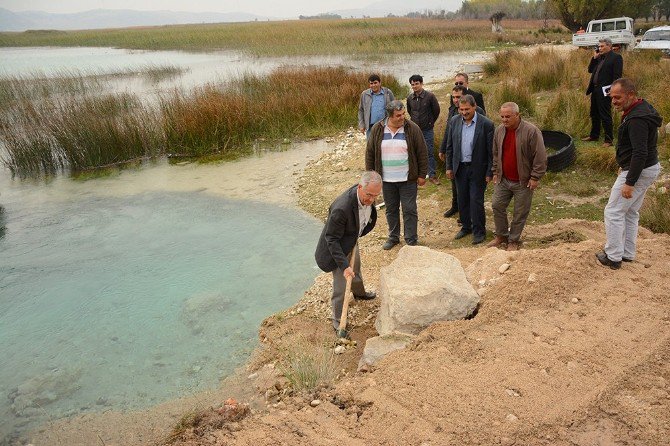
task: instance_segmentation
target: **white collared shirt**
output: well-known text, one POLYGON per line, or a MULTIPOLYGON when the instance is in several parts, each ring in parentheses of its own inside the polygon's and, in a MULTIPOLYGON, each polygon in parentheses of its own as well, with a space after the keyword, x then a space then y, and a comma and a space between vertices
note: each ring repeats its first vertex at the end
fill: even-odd
POLYGON ((358 192, 356 193, 358 205, 359 225, 359 237, 370 220, 371 216, 371 206, 367 206, 362 204, 359 197, 358 192))

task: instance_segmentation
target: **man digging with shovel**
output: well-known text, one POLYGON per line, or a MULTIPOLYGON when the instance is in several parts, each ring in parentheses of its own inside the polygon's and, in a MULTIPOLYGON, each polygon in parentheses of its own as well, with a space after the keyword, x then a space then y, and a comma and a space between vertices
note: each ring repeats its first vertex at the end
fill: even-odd
POLYGON ((357 242, 358 238, 370 232, 376 224, 377 215, 374 203, 382 189, 382 178, 376 171, 366 171, 361 177, 359 184, 352 186, 341 195, 331 204, 326 222, 316 247, 315 258, 318 266, 325 272, 333 272, 333 292, 331 300, 333 314, 332 319, 334 329, 338 337, 348 337, 345 327, 340 328, 340 320, 345 299, 345 292, 350 288, 355 298, 365 300, 374 299, 377 295, 372 292, 366 292, 360 270, 360 257, 357 242))

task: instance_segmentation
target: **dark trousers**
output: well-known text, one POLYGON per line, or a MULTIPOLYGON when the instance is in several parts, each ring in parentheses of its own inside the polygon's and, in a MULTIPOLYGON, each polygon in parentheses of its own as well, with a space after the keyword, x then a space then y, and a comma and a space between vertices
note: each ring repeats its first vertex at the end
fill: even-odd
POLYGON ((386 210, 386 217, 389 229, 389 234, 388 239, 393 241, 398 242, 400 237, 400 207, 402 207, 404 234, 404 238, 407 243, 412 243, 418 241, 417 234, 418 217, 417 206, 417 193, 418 187, 416 182, 404 181, 406 182, 383 182, 383 194, 386 210))
POLYGON ((435 177, 436 173, 436 162, 434 152, 434 128, 422 130, 423 135, 426 145, 427 149, 428 163, 428 177, 431 178, 435 177))
MULTIPOLYGON (((333 276, 333 293, 331 298, 332 314, 332 322, 335 329, 339 329, 340 320, 342 313, 343 306, 346 288, 346 280, 344 276, 344 270, 337 268, 332 272, 333 276)), ((356 245, 356 259, 352 266, 356 277, 352 280, 351 291, 355 296, 365 295, 365 288, 363 282, 363 278, 361 274, 361 269, 360 254, 358 249, 358 245, 356 245)))
POLYGON ((451 182, 452 197, 452 201, 451 208, 454 209, 458 209, 458 202, 457 195, 458 197, 457 185, 455 179, 452 179, 451 182))
POLYGON ((460 163, 460 164, 455 176, 458 193, 458 204, 459 214, 463 230, 470 231, 476 236, 485 236, 486 232, 485 225, 484 194, 486 187, 486 182, 484 177, 480 178, 477 177, 470 163, 460 163))
POLYGON ((591 127, 590 138, 599 139, 601 128, 601 121, 604 131, 604 142, 613 142, 613 123, 611 113, 611 97, 603 95, 601 87, 596 86, 591 94, 591 105, 590 109, 591 123, 591 127))

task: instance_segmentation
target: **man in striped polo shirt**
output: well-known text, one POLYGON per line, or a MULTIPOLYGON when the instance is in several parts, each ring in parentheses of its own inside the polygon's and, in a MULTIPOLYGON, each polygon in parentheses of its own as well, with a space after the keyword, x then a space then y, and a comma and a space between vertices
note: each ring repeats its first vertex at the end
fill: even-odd
POLYGON ((383 246, 383 250, 389 250, 399 243, 400 235, 400 208, 402 205, 404 238, 407 245, 413 246, 418 244, 417 228, 418 224, 417 199, 418 185, 424 185, 428 167, 427 149, 421 129, 413 122, 405 118, 405 107, 403 101, 393 100, 386 107, 386 119, 379 122, 372 127, 366 150, 366 170, 374 170, 382 176, 383 182, 382 190, 386 207, 386 217, 389 228, 389 236, 383 246))

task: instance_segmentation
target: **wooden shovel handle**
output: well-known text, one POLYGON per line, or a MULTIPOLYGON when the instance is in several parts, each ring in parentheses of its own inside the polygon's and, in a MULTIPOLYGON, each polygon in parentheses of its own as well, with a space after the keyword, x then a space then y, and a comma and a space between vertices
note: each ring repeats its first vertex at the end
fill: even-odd
MULTIPOLYGON (((353 297, 351 293, 352 278, 348 277, 346 280, 346 285, 343 303, 341 318, 339 326, 339 330, 345 330, 346 328, 349 303, 353 297)), ((350 265, 353 269, 356 258, 356 253, 357 243, 353 248, 350 260, 350 265)))

